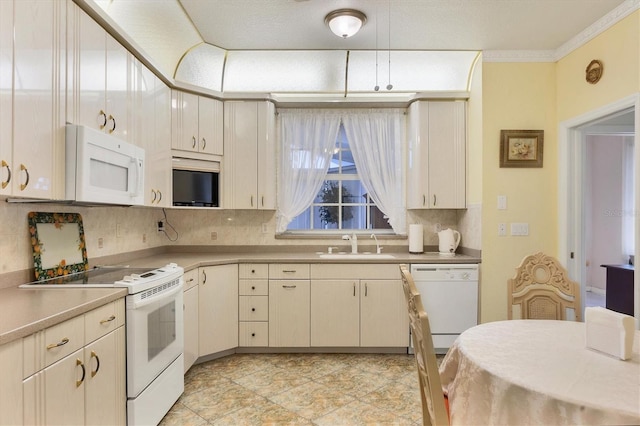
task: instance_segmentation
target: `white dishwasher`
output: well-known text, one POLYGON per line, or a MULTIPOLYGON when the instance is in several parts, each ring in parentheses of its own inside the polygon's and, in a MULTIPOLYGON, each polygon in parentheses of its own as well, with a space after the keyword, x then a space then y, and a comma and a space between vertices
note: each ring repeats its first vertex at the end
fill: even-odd
POLYGON ((435 349, 439 353, 445 353, 460 333, 469 328, 477 325, 478 317, 478 264, 411 264, 411 272, 421 297, 425 310, 428 315, 435 349))

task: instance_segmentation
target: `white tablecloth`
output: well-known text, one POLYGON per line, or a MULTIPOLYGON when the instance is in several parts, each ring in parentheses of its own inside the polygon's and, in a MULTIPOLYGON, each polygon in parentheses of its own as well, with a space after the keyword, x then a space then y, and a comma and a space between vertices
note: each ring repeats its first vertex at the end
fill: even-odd
POLYGON ((539 320, 514 320, 486 323, 472 328, 461 334, 447 354, 440 367, 443 389, 449 395, 451 424, 491 425, 543 424, 547 425, 570 424, 640 424, 640 332, 635 332, 634 351, 632 359, 625 361, 585 348, 585 324, 580 322, 539 320))

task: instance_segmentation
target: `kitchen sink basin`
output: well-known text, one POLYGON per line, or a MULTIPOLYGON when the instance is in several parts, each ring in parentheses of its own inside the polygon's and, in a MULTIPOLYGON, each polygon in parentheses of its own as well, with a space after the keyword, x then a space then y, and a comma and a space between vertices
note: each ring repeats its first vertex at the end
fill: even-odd
POLYGON ((346 253, 335 253, 331 254, 325 253, 327 254, 321 254, 318 256, 322 259, 394 259, 395 256, 388 254, 363 253, 356 254, 346 253))

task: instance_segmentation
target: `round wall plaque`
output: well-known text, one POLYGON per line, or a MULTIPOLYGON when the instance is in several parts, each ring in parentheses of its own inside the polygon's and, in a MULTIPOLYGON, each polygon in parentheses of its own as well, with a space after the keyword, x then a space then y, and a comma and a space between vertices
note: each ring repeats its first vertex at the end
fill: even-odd
POLYGON ((595 84, 601 79, 603 72, 603 65, 601 61, 597 60, 592 60, 589 64, 586 69, 586 81, 591 84, 595 84))

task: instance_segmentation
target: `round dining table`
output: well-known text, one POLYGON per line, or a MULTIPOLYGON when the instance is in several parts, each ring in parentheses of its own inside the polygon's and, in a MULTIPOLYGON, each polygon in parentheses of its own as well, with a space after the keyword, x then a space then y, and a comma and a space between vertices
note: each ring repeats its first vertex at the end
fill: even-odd
POLYGON ((635 330, 633 351, 631 359, 623 360, 585 347, 585 323, 569 321, 539 320, 511 320, 485 323, 466 330, 456 340, 443 360, 440 369, 443 390, 449 399, 451 424, 468 425, 603 425, 640 424, 640 331, 635 330))

